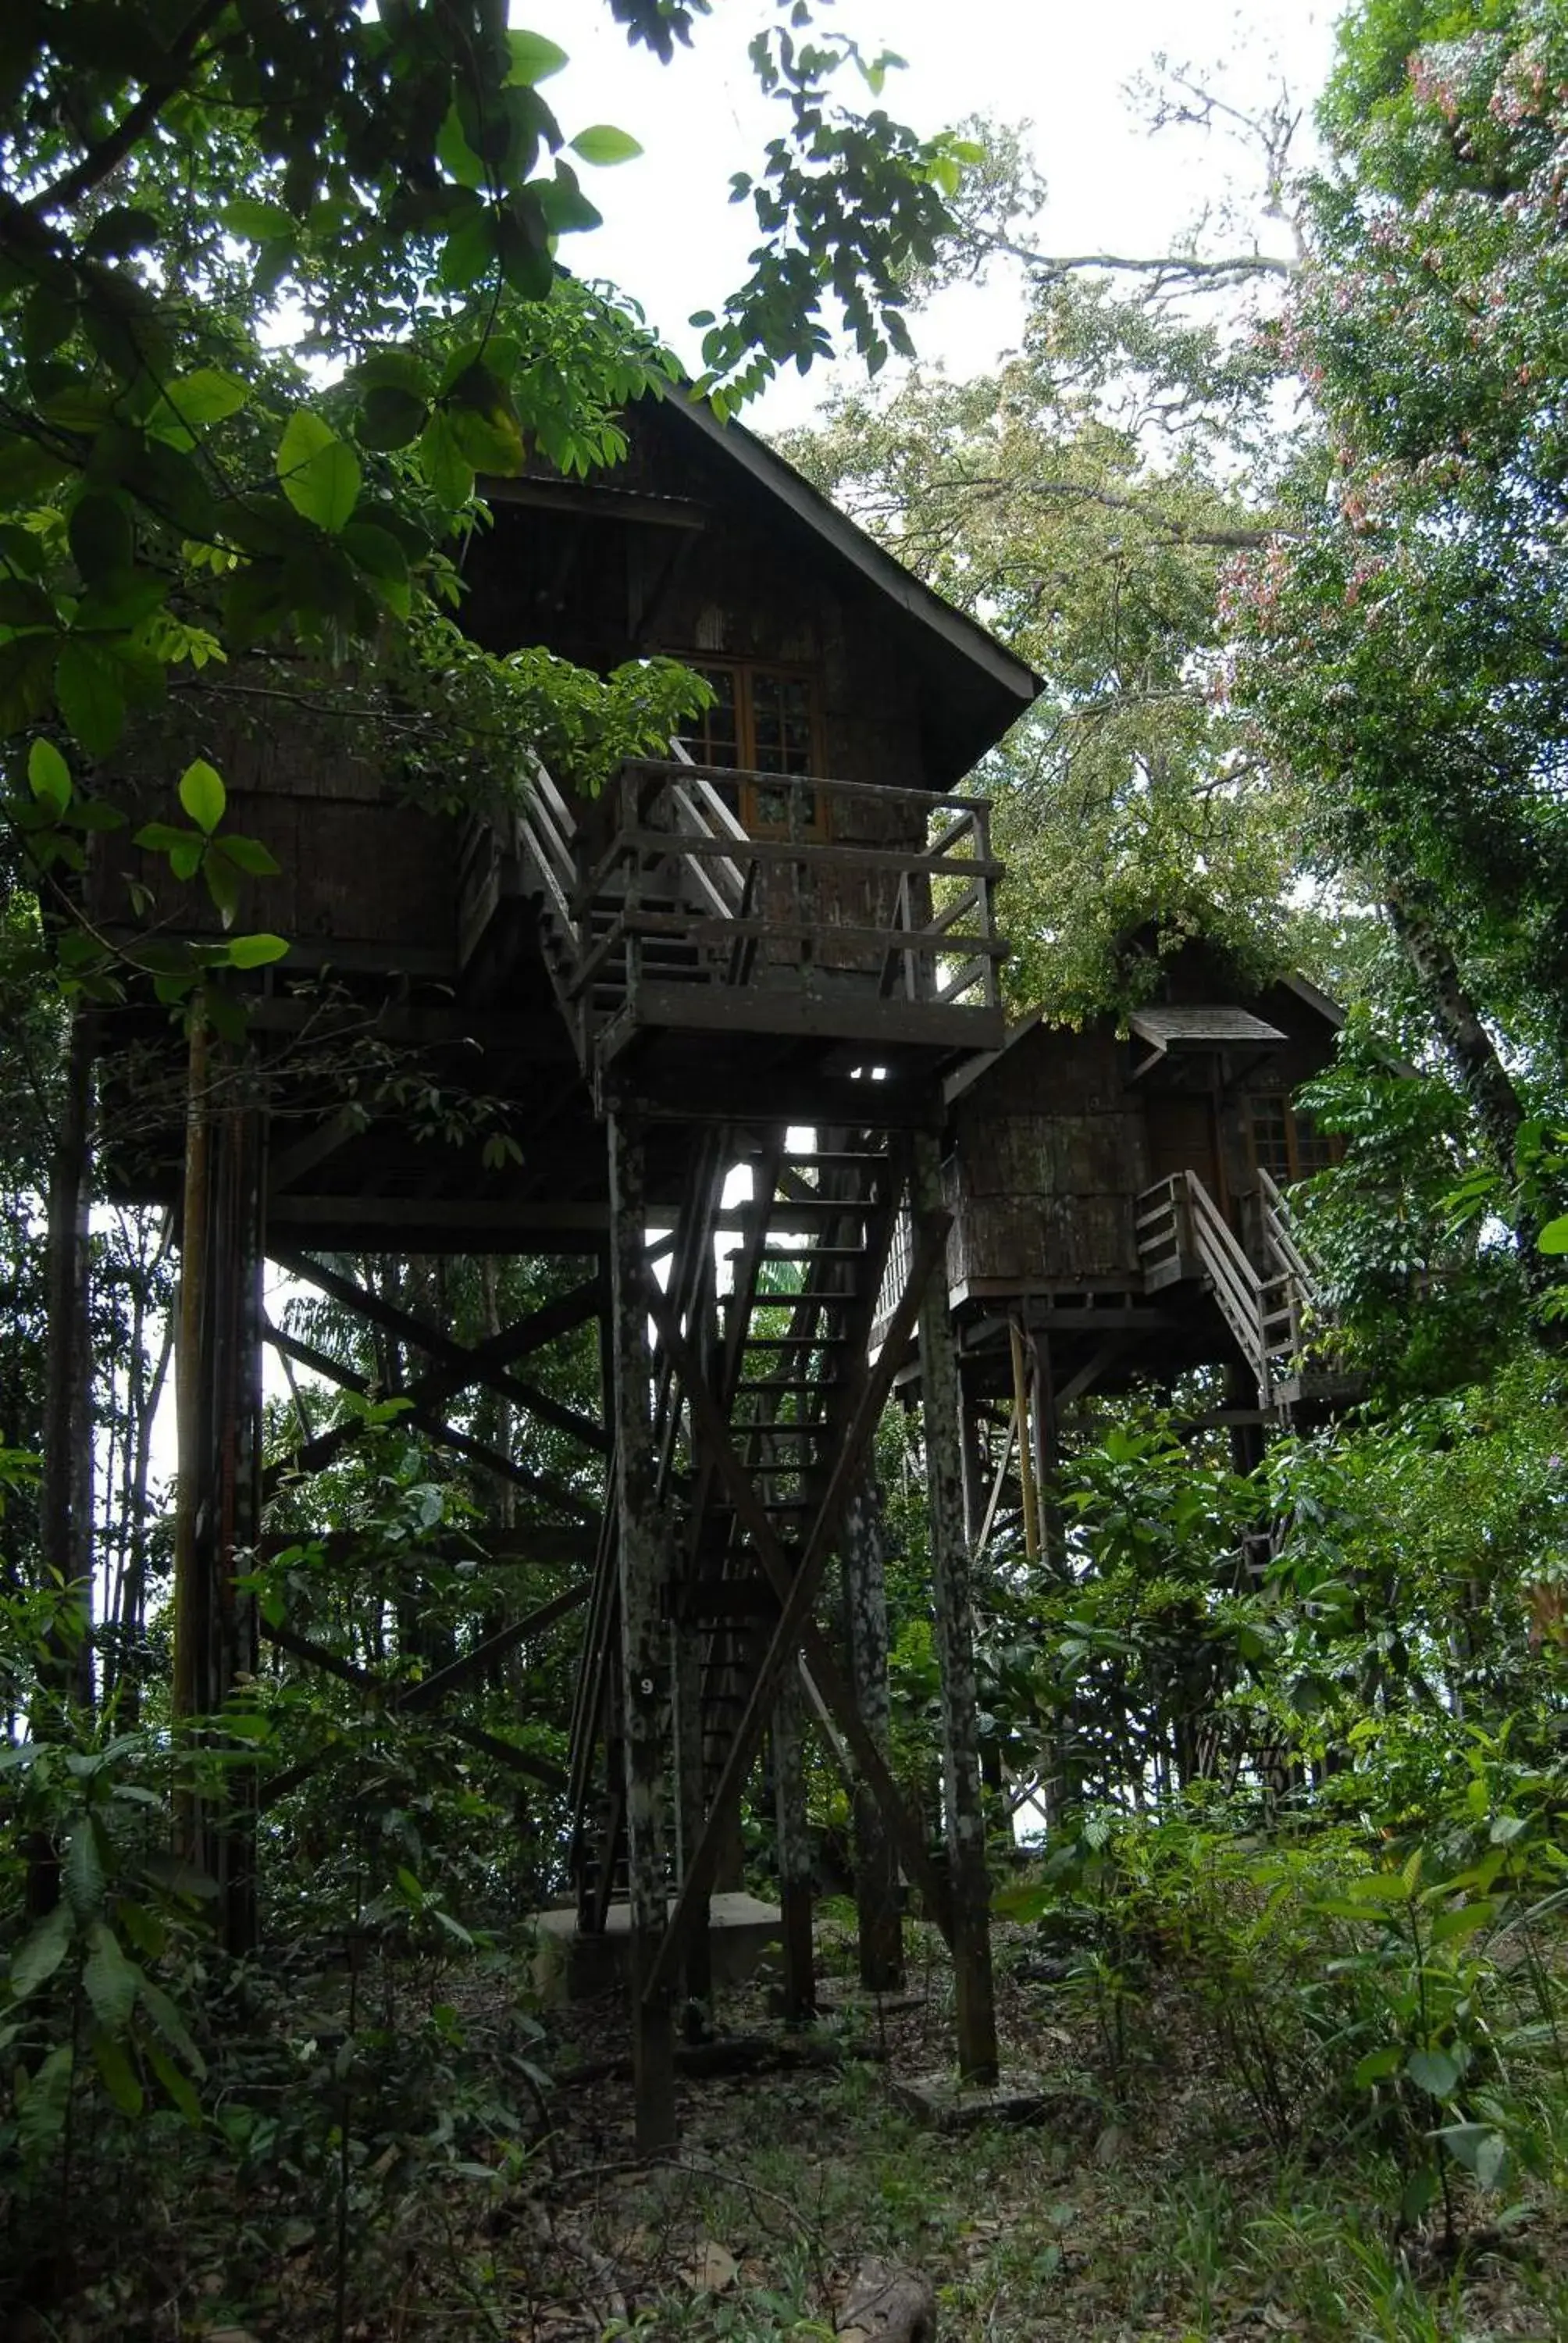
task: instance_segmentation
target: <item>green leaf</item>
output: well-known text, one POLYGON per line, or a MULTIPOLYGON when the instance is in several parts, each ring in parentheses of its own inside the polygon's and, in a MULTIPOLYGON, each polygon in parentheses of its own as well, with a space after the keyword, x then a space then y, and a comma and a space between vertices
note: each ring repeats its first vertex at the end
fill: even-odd
POLYGON ((85 640, 69 638, 61 650, 55 670, 55 692, 62 717, 76 741, 90 757, 99 760, 112 754, 123 733, 126 713, 124 689, 115 662, 108 653, 85 640))
POLYGON ((15 629, 57 629, 59 623, 59 613, 47 592, 34 581, 13 578, 0 579, 0 625, 15 629))
POLYGON ((1547 1222, 1542 1229, 1537 1239, 1539 1250, 1544 1254, 1556 1255, 1568 1254, 1568 1215, 1563 1215, 1547 1222))
POLYGON ((257 245, 276 239, 292 242, 297 238, 298 226, 290 213, 281 205, 248 197, 237 197, 226 206, 219 216, 223 226, 232 236, 257 245))
POLYGON ((1489 1898, 1441 1913, 1433 1921, 1431 1933, 1432 1945, 1459 1940, 1489 1925, 1495 1916, 1496 1906, 1489 1898))
POLYGON ((129 569, 135 558, 135 534, 130 510, 118 496, 91 491, 80 498, 70 514, 66 528, 72 556, 84 579, 89 582, 129 569))
POLYGON ((1403 2055, 1398 2046, 1391 2046, 1370 2053, 1361 2060, 1353 2070, 1352 2080, 1357 2088, 1365 2088, 1378 2081, 1386 2079, 1398 2071, 1402 2062, 1403 2055))
POLYGON ((56 813, 63 813, 69 805, 73 792, 72 778, 65 758, 53 743, 39 738, 33 742, 29 750, 27 769, 29 785, 35 797, 52 807, 56 813))
POLYGON ((75 610, 75 629, 84 633, 119 633, 134 629, 165 604, 172 589, 173 580, 147 568, 126 570, 103 578, 90 588, 75 610))
POLYGON ((371 350, 353 370, 353 377, 367 392, 378 388, 396 388, 422 402, 428 401, 432 386, 430 371, 425 361, 414 351, 394 345, 371 350))
POLYGON ((447 408, 457 445, 474 469, 512 476, 521 469, 525 451, 520 423, 508 387, 486 364, 477 363, 467 368, 447 395, 447 408))
POLYGON ((133 1899, 122 1897, 117 1902, 116 1918, 125 1934, 146 1958, 156 1960, 162 1956, 167 1944, 167 1930, 161 1917, 133 1899))
POLYGON ((19 2001, 30 1996, 59 1968, 72 1938, 74 1919, 69 1905, 62 1900, 32 1931, 12 1959, 9 1978, 13 1996, 19 2001))
POLYGON ((1458 2060, 1449 2052, 1441 2049, 1426 2048, 1413 2051, 1406 2061, 1405 2071, 1411 2080, 1435 2098, 1443 2099, 1452 2094, 1459 2079, 1461 2069, 1458 2060))
POLYGON ((178 446, 192 446, 202 430, 234 415, 245 407, 250 396, 248 387, 239 377, 215 368, 200 368, 169 384, 148 421, 147 429, 178 446))
POLYGON ((167 1993, 142 1972, 138 1984, 139 1999, 154 2024, 194 2075, 199 2078, 205 2076, 206 2066, 178 2009, 167 1993))
POLYGON ((498 220, 494 211, 484 209, 463 221, 446 239, 437 270, 437 281, 447 289, 465 292, 479 281, 493 264, 498 250, 498 220))
POLYGON ((371 522, 357 521, 344 533, 344 548, 360 569, 374 581, 380 597, 397 617, 407 618, 412 606, 407 555, 390 533, 371 522))
POLYGON ((442 504, 452 509, 465 503, 473 493, 474 468, 464 455, 447 413, 439 409, 432 415, 419 439, 420 464, 429 488, 442 504))
POLYGON ((569 61, 568 53, 544 35, 522 29, 511 29, 507 35, 511 54, 511 65, 507 76, 507 85, 531 87, 558 73, 569 61))
POLYGON ((282 436, 276 465, 285 496, 300 515, 332 534, 341 531, 350 518, 360 497, 361 469, 351 447, 336 435, 321 418, 305 408, 293 414, 282 436))
POLYGON ((427 401, 416 392, 392 385, 377 385, 367 390, 355 426, 361 442, 373 449, 387 451, 401 448, 416 440, 423 427, 428 411, 427 401))
POLYGON ((227 858, 225 847, 220 843, 212 843, 200 865, 208 893, 220 914, 221 923, 226 930, 231 926, 237 912, 241 890, 240 875, 227 858))
POLYGON ((570 148, 586 163, 599 167, 609 167, 638 158, 644 151, 638 140, 629 134, 613 126, 601 124, 588 126, 569 140, 570 148))
POLYGON ((187 767, 178 784, 178 796, 183 809, 202 832, 210 837, 222 820, 226 804, 226 791, 221 777, 207 760, 197 759, 187 767))
POLYGON ((20 338, 23 355, 29 362, 46 357, 64 344, 75 330, 81 314, 75 296, 43 282, 31 293, 23 310, 20 338))
POLYGON ((139 2117, 145 2106, 144 2093, 122 2043, 110 2032, 100 2028, 95 2032, 92 2046, 94 2061, 113 2101, 121 2113, 131 2118, 139 2117))
POLYGON ((84 1923, 100 1915, 105 1888, 105 1874, 95 1832, 90 1817, 84 1817, 74 1829, 61 1875, 66 1901, 76 1918, 84 1923))
POLYGON ((534 183, 530 191, 536 197, 546 226, 551 236, 590 231, 602 225, 602 214, 582 193, 578 180, 569 166, 558 161, 552 179, 534 183))
POLYGON ((83 249, 93 259, 116 260, 127 256, 131 252, 151 248, 164 233, 164 223, 157 214, 145 208, 117 205, 97 216, 86 236, 83 249))
POLYGON ((193 2085, 161 2048, 155 2043, 147 2042, 144 2046, 145 2056, 156 2079, 171 2102, 186 2123, 194 2127, 199 2127, 201 2120, 200 2103, 193 2085))
POLYGON ((1408 2226, 1419 2223, 1437 2196, 1441 2184, 1440 2169, 1434 2161, 1427 2161, 1414 2167, 1406 2179, 1401 2197, 1401 2213, 1403 2220, 1408 2226))
POLYGON ((231 964, 237 969, 247 970, 273 963, 284 958, 290 948, 285 939, 269 933, 258 932, 231 939, 228 944, 228 954, 231 964))
POLYGON ((1445 2127, 1435 2135, 1462 2167, 1472 2173, 1483 2188, 1496 2186, 1507 2157, 1507 2143, 1503 2135, 1488 2126, 1477 2123, 1463 2123, 1445 2127))
POLYGON ((92 1921, 88 1930, 89 1954, 83 1972, 84 1986, 95 2017, 106 2029, 117 2034, 128 2024, 136 2001, 141 1971, 126 1957, 113 1931, 102 1919, 92 1921))
POLYGON ((223 850, 229 860, 248 876, 265 878, 280 875, 281 867, 274 855, 261 841, 243 834, 228 834, 223 840, 223 850))

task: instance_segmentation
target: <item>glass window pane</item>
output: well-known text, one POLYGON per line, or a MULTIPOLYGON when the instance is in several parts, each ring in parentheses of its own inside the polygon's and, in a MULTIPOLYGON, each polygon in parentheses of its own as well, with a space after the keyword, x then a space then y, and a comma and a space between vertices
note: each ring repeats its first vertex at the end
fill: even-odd
POLYGON ((1287 1100, 1282 1096, 1256 1096, 1251 1102, 1251 1134, 1254 1162, 1281 1184, 1288 1183, 1295 1175, 1292 1167, 1287 1100))
POLYGON ((691 720, 681 739, 683 746, 696 762, 733 769, 742 765, 737 673, 733 669, 696 666, 695 670, 709 683, 715 695, 711 707, 691 720))
POLYGON ((809 773, 811 766, 811 713, 809 687, 806 679, 756 669, 750 678, 756 770, 794 775, 809 773))

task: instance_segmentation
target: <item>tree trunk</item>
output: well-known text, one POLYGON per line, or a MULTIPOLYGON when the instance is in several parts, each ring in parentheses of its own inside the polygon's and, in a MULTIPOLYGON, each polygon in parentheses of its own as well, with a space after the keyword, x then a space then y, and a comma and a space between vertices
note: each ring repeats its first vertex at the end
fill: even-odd
POLYGON ((93 1367, 89 1323, 89 1220, 93 1053, 85 1018, 78 1012, 73 1020, 66 1060, 65 1091, 50 1173, 45 1273, 47 1322, 41 1503, 42 1550, 45 1567, 74 1597, 76 1620, 55 1643, 45 1677, 54 1695, 90 1704, 93 1698, 93 1367))
MULTIPOLYGON (((1525 1110, 1476 1006, 1466 989, 1452 949, 1425 910, 1396 890, 1389 890, 1385 904, 1391 923, 1423 991, 1446 1052, 1474 1110, 1485 1141, 1504 1176, 1517 1185, 1520 1174, 1516 1143, 1525 1110)), ((1537 1246, 1538 1227, 1533 1216, 1521 1211, 1515 1222, 1515 1241, 1527 1284, 1537 1292, 1552 1282, 1549 1266, 1537 1246)))

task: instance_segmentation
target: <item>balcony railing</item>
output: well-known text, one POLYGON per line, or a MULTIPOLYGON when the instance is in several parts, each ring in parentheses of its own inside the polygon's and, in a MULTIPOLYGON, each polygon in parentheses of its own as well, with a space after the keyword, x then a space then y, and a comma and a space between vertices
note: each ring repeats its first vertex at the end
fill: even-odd
POLYGON ((631 1031, 663 1025, 809 1033, 824 1038, 951 1049, 999 1047, 1002 1025, 998 969, 1007 949, 995 931, 994 893, 1002 868, 990 856, 988 805, 975 799, 827 779, 734 772, 675 759, 629 764, 582 819, 543 773, 519 824, 519 842, 542 904, 558 985, 578 1024, 582 1048, 611 1054, 631 1031), (737 808, 757 808, 749 831, 737 808))

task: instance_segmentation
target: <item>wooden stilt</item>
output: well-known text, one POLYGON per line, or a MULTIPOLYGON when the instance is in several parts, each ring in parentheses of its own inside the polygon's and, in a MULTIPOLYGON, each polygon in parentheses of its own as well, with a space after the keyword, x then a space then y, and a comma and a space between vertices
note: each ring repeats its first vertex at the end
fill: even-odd
POLYGON ((1066 1532, 1057 1489, 1057 1477, 1061 1463, 1060 1413, 1056 1393, 1050 1335, 1044 1331, 1035 1330, 1030 1338, 1033 1370, 1035 1456, 1042 1552, 1054 1574, 1062 1579, 1067 1574, 1066 1532))
POLYGON ((1018 1467, 1020 1478, 1026 1557, 1037 1560, 1040 1550, 1040 1519, 1036 1479, 1036 1454, 1031 1423, 1027 1353, 1023 1335, 1018 1322, 1012 1321, 1009 1328, 1013 1389, 1018 1467))
MULTIPOLYGON (((236 1585, 257 1536, 261 1488, 265 1121, 246 1070, 214 1043, 199 1002, 192 1011, 176 1353, 178 1481, 175 1526, 173 1713, 176 1720, 216 1720, 257 1667, 257 1624, 255 1598, 236 1585)), ((251 1950, 256 1938, 255 1858, 256 1780, 251 1766, 228 1763, 221 1799, 192 1776, 176 1799, 176 1841, 180 1854, 216 1881, 219 1932, 232 1952, 251 1950)))
POLYGON ((664 1835, 666 1722, 668 1712, 668 1640, 663 1613, 663 1561, 655 1490, 651 1406, 652 1363, 643 1279, 645 1219, 643 1150, 639 1130, 618 1114, 609 1122, 612 1333, 617 1497, 619 1514, 618 1567, 630 1936, 630 1984, 637 2147, 644 2155, 668 2147, 675 2138, 674 2039, 669 1990, 648 1990, 664 1938, 668 1916, 664 1835))
POLYGON ((990 1480, 985 1440, 980 1414, 961 1363, 959 1369, 960 1412, 960 1456, 966 1537, 972 1552, 980 1544, 990 1480))
MULTIPOLYGON (((945 1277, 940 1265, 925 1287, 919 1320, 936 1640, 940 1667, 946 1829, 951 1896, 958 2049, 960 2074, 965 2080, 993 2082, 999 2068, 989 1926, 990 1894, 979 1750, 970 1559, 964 1535, 960 1447, 958 1378, 945 1277)), ((936 1141, 922 1133, 913 1141, 910 1191, 916 1217, 940 1210, 942 1196, 936 1141)))
MULTIPOLYGON (((851 1500, 845 1515, 841 1551, 844 1621, 850 1679, 859 1712, 879 1749, 889 1746, 890 1707, 888 1676, 888 1625, 879 1508, 874 1485, 867 1479, 851 1500)), ((857 1775, 853 1803, 855 1875, 860 1980, 868 1991, 899 1991, 904 1981, 902 1931, 897 1852, 871 1785, 857 1775)))
POLYGON ((779 1879, 783 1943, 783 2016, 788 2025, 804 2025, 814 2016, 816 2006, 812 1927, 812 1856, 808 1825, 804 1749, 804 1702, 798 1666, 790 1665, 781 1673, 774 1702, 771 1730, 779 1879))
MULTIPOLYGON (((683 1881, 693 1850, 700 1838, 705 1815, 704 1747, 700 1701, 702 1649, 700 1632, 693 1623, 677 1620, 672 1625, 677 1797, 676 1805, 677 1876, 683 1881)), ((681 1982, 686 2033, 694 2037, 703 2031, 712 2001, 711 1948, 706 1899, 703 1910, 697 1916, 684 1957, 681 1982)))
POLYGON ((72 1598, 74 1615, 70 1630, 50 1639, 49 1659, 40 1674, 45 1703, 53 1696, 91 1706, 95 1692, 93 1655, 93 1351, 89 1318, 91 1158, 94 1075, 90 1031, 85 1014, 78 1008, 72 1021, 49 1185, 45 1262, 45 1417, 39 1503, 44 1558, 72 1598))

